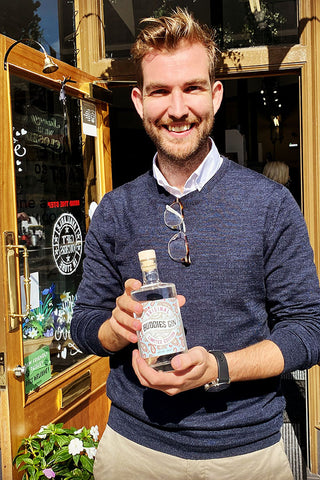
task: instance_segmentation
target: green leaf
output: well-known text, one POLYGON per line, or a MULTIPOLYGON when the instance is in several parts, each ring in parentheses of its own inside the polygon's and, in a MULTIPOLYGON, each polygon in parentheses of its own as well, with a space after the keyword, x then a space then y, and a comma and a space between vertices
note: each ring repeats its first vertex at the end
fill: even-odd
POLYGON ((20 472, 27 469, 27 468, 26 464, 24 464, 18 468, 19 473, 20 472))
POLYGON ((53 449, 54 445, 55 445, 56 437, 55 435, 51 434, 48 440, 48 442, 52 449, 53 449))
POLYGON ((55 433, 60 435, 65 433, 65 429, 61 428, 56 426, 55 433))
POLYGON ((43 446, 43 453, 45 457, 50 453, 53 449, 54 444, 53 444, 50 442, 45 442, 43 446))
POLYGON ((89 459, 86 455, 81 455, 80 460, 81 463, 83 467, 91 473, 93 473, 93 461, 89 459))
POLYGON ((73 456, 73 460, 75 465, 78 466, 78 465, 80 458, 80 454, 75 455, 73 456))
POLYGON ((34 461, 33 459, 28 456, 29 457, 27 457, 23 460, 25 464, 29 465, 33 465, 34 461))
POLYGON ((36 438, 32 438, 30 443, 33 449, 36 450, 40 450, 41 446, 41 442, 39 441, 42 439, 36 438))
POLYGON ((64 447, 58 451, 54 456, 54 457, 55 462, 63 462, 71 458, 72 456, 73 455, 69 454, 68 449, 67 447, 64 447))
POLYGON ((61 447, 65 445, 70 443, 70 438, 66 435, 61 435, 56 437, 56 440, 59 446, 61 447))
POLYGON ((83 441, 84 448, 85 447, 95 447, 96 445, 94 441, 90 439, 87 439, 83 441))
POLYGON ((17 455, 13 460, 13 462, 18 468, 23 461, 27 458, 29 458, 29 454, 23 454, 19 456, 17 455))

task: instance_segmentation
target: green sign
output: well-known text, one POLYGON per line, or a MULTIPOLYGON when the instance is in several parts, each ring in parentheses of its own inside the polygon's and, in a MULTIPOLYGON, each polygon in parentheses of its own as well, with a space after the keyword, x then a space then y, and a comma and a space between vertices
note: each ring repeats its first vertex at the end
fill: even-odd
POLYGON ((51 371, 50 350, 48 346, 44 346, 35 352, 26 357, 25 358, 24 363, 26 367, 25 380, 25 388, 26 394, 34 390, 41 385, 51 378, 51 371))

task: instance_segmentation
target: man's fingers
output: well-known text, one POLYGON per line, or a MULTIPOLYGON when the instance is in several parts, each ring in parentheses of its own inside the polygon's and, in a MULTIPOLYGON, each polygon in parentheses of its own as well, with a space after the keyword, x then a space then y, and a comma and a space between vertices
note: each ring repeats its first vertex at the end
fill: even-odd
POLYGON ((187 352, 177 355, 173 358, 171 362, 172 366, 175 370, 184 370, 188 369, 193 366, 198 365, 204 364, 206 361, 208 353, 203 347, 194 347, 187 352))
POLYGON ((141 283, 139 280, 133 279, 128 279, 125 283, 125 290, 128 295, 131 295, 131 292, 140 288, 142 284, 141 283))

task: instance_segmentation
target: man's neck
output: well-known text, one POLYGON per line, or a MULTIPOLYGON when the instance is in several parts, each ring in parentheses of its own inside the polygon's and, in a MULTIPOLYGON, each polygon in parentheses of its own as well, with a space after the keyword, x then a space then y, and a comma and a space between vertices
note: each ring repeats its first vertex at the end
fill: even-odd
POLYGON ((158 152, 157 159, 157 165, 162 174, 166 179, 169 184, 177 188, 182 192, 183 192, 186 182, 191 175, 196 170, 206 157, 210 150, 210 144, 208 141, 208 146, 196 155, 189 159, 185 159, 180 162, 174 161, 166 156, 165 156, 160 152, 158 152))

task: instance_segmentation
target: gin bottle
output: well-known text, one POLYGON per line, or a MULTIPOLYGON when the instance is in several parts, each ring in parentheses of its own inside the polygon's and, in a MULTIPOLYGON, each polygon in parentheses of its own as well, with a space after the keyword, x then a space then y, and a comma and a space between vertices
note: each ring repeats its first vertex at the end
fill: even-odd
POLYGON ((183 325, 179 306, 177 298, 175 285, 171 283, 164 283, 160 282, 157 266, 155 250, 145 250, 138 253, 143 279, 143 286, 139 289, 132 292, 132 297, 135 301, 139 301, 143 306, 143 312, 139 319, 142 324, 142 330, 137 332, 138 340, 138 347, 141 355, 151 367, 157 370, 168 371, 172 370, 171 363, 172 358, 176 355, 187 351, 187 347, 183 325))

